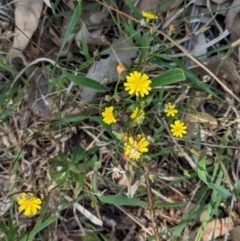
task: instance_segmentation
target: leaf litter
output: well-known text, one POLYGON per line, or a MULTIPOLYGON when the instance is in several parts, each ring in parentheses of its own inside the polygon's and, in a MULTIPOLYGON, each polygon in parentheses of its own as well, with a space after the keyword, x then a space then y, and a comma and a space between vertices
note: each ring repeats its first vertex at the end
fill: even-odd
MULTIPOLYGON (((19 0, 15 3, 6 0, 0 3, 0 50, 1 60, 0 91, 1 95, 6 94, 5 88, 12 86, 5 98, 1 96, 0 159, 0 178, 1 194, 6 202, 17 193, 24 190, 38 192, 44 200, 49 196, 49 207, 47 211, 48 218, 58 211, 61 222, 58 226, 56 234, 59 239, 74 240, 83 235, 91 238, 96 236, 87 235, 86 231, 104 234, 107 231, 111 240, 146 240, 147 236, 154 234, 154 226, 158 224, 158 231, 163 231, 162 240, 191 240, 214 240, 218 237, 235 241, 237 230, 230 218, 238 209, 238 199, 222 199, 225 205, 229 205, 231 212, 221 206, 210 207, 207 202, 211 195, 220 195, 221 191, 204 192, 204 186, 200 187, 200 181, 191 171, 196 169, 196 160, 205 158, 210 168, 217 160, 222 161, 216 153, 220 145, 230 149, 224 154, 230 161, 231 182, 237 183, 238 179, 236 164, 238 156, 239 124, 239 104, 230 96, 226 96, 225 89, 214 81, 203 69, 183 57, 186 55, 173 46, 169 47, 170 51, 152 61, 148 60, 145 67, 153 77, 165 70, 166 63, 176 64, 171 58, 181 57, 185 66, 201 80, 202 86, 215 89, 220 99, 216 99, 202 90, 190 86, 181 94, 176 90, 170 89, 168 94, 173 99, 185 100, 181 106, 185 113, 185 119, 192 131, 198 137, 200 128, 206 130, 188 148, 183 147, 170 136, 166 136, 166 142, 175 144, 173 149, 178 155, 177 161, 169 153, 169 146, 158 142, 152 152, 161 150, 160 156, 149 163, 148 172, 157 176, 152 187, 148 187, 146 180, 120 161, 111 176, 113 181, 108 181, 105 177, 110 167, 111 160, 115 160, 115 142, 100 147, 89 153, 97 153, 102 167, 84 166, 88 172, 83 180, 79 180, 80 185, 68 181, 58 158, 65 156, 68 163, 80 156, 82 151, 90 151, 97 144, 109 140, 109 134, 92 119, 77 122, 77 118, 86 115, 91 101, 100 100, 94 109, 90 111, 90 116, 98 114, 104 95, 95 90, 61 79, 61 67, 74 74, 79 74, 105 85, 112 86, 119 80, 116 66, 123 62, 129 69, 141 63, 141 56, 136 46, 138 42, 120 31, 118 21, 130 21, 105 6, 91 7, 91 1, 82 1, 84 9, 61 54, 57 69, 55 63, 64 37, 71 22, 71 17, 64 13, 75 10, 77 2, 71 1, 61 1, 55 6, 48 1, 19 0), (111 204, 115 199, 109 194, 120 195, 119 187, 128 192, 128 198, 135 198, 141 187, 150 188, 157 201, 155 211, 156 218, 153 222, 151 211, 144 207, 128 207, 111 204), (204 220, 191 219, 181 233, 176 227, 191 213, 204 214, 204 220), (53 128, 52 122, 72 118, 74 126, 63 126, 59 129, 53 128), (101 202, 90 200, 92 194, 86 195, 85 188, 92 184, 95 195, 104 195, 101 202), (205 192, 206 199, 197 207, 197 198, 205 192), (96 225, 94 229, 83 227, 89 221, 96 225), (71 146, 79 147, 79 152, 73 154, 71 146), (228 133, 223 144, 221 139, 222 133, 228 133), (193 202, 196 208, 190 209, 186 208, 193 202), (51 17, 53 13, 60 13, 61 17, 51 17), (96 52, 99 58, 89 58, 89 52, 93 57, 96 52), (60 191, 57 183, 65 182, 60 191), (66 206, 59 211, 60 202, 66 206), (53 161, 55 162, 53 170, 49 170, 53 161), (51 172, 56 172, 54 181, 51 172), (97 181, 99 190, 94 189, 97 181)), ((187 1, 184 6, 183 1, 145 1, 121 1, 108 5, 132 16, 131 3, 139 11, 151 11, 158 14, 161 19, 160 27, 167 33, 169 25, 173 24, 177 26, 176 36, 186 51, 196 57, 210 70, 235 94, 239 94, 240 87, 239 74, 239 53, 235 48, 226 60, 227 49, 219 51, 219 48, 236 40, 239 31, 238 16, 239 1, 187 1), (196 16, 195 18, 182 19, 183 11, 187 17, 196 16)), ((2 213, 2 223, 6 224, 10 205, 0 205, 2 213)), ((32 224, 20 215, 17 219, 23 230, 27 230, 32 224)), ((51 225, 42 233, 47 241, 53 232, 51 225)), ((145 128, 157 133, 159 125, 145 128)), ((153 53, 159 45, 152 40, 153 53)), ((78 176, 81 170, 70 170, 78 176)), ((127 204, 127 196, 122 199, 127 204)), ((124 112, 121 119, 124 123, 124 112)), ((0 234, 1 240, 5 236, 0 234)))

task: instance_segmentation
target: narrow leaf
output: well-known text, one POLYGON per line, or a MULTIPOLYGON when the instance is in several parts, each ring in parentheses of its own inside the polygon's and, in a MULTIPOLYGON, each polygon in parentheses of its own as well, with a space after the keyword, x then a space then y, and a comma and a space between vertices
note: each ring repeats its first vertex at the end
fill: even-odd
POLYGON ((148 203, 135 198, 129 198, 125 196, 98 196, 98 199, 103 202, 106 203, 118 205, 136 206, 147 206, 148 204, 148 203))
POLYGON ((78 4, 73 13, 69 24, 63 39, 61 48, 60 48, 57 58, 56 62, 58 61, 60 54, 62 51, 69 38, 70 34, 72 33, 75 26, 79 20, 80 16, 81 16, 82 8, 82 1, 79 1, 78 4))
POLYGON ((154 88, 155 87, 167 85, 177 83, 185 80, 186 78, 184 73, 182 69, 171 69, 173 70, 168 70, 156 77, 152 79, 152 85, 150 85, 154 88))
POLYGON ((186 75, 188 80, 190 81, 193 86, 194 87, 204 91, 208 93, 209 94, 213 95, 214 97, 219 98, 216 93, 211 90, 209 85, 206 84, 201 81, 191 72, 187 70, 185 71, 185 75, 186 75))
POLYGON ((65 76, 72 81, 77 84, 81 86, 86 87, 97 90, 98 91, 107 91, 110 89, 103 85, 102 85, 96 81, 89 78, 88 78, 81 76, 77 76, 69 74, 68 73, 64 71, 65 76))
POLYGON ((26 241, 30 239, 31 239, 42 230, 49 226, 52 223, 57 221, 59 217, 58 218, 58 214, 55 214, 53 215, 42 223, 35 227, 34 228, 30 233, 30 234, 27 235, 23 237, 20 241, 26 241))
POLYGON ((103 122, 102 118, 95 116, 77 116, 75 117, 71 117, 64 119, 58 120, 57 122, 53 122, 52 125, 55 127, 59 128, 59 125, 63 125, 67 123, 79 124, 80 122, 85 120, 88 119, 93 120, 100 124, 108 133, 113 139, 116 139, 112 132, 112 131, 111 127, 103 122))
POLYGON ((208 185, 208 186, 223 196, 223 198, 227 198, 231 196, 232 195, 227 189, 222 186, 215 183, 213 183, 209 182, 208 185))
POLYGON ((207 178, 206 175, 207 171, 206 173, 206 159, 202 158, 201 158, 198 163, 198 168, 197 170, 199 178, 205 183, 208 184, 207 178))

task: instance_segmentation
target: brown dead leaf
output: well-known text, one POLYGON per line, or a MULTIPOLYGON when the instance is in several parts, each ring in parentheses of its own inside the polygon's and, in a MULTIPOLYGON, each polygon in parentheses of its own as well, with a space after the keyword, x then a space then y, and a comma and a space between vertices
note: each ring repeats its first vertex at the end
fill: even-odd
POLYGON ((202 56, 198 58, 202 62, 206 61, 207 57, 206 52, 207 54, 207 49, 206 45, 207 41, 204 33, 199 33, 198 35, 194 37, 194 45, 192 51, 193 56, 202 56))
POLYGON ((90 15, 89 20, 90 22, 88 23, 93 24, 99 24, 103 22, 105 18, 106 19, 107 18, 109 14, 109 10, 108 9, 104 7, 105 8, 101 8, 103 9, 90 15))
POLYGON ((78 41, 82 41, 82 40, 86 41, 86 43, 90 45, 104 46, 108 46, 111 44, 107 41, 106 41, 105 37, 102 36, 102 29, 100 29, 89 32, 87 28, 86 27, 85 23, 82 20, 82 25, 81 29, 76 36, 75 40, 78 41))
POLYGON ((51 99, 45 96, 48 94, 48 80, 41 69, 36 70, 34 67, 30 67, 25 71, 29 79, 30 77, 30 82, 31 86, 28 97, 28 105, 31 110, 36 114, 38 114, 39 113, 42 117, 47 118, 49 117, 51 113, 51 109, 49 108, 51 105, 51 99))
POLYGON ((10 206, 11 200, 7 198, 2 198, 1 196, 0 201, 0 215, 2 216, 9 210, 10 206))
POLYGON ((194 3, 193 4, 197 6, 206 6, 206 1, 208 0, 197 0, 199 1, 194 1, 194 3))
POLYGON ((230 236, 232 240, 233 241, 239 241, 240 237, 240 226, 236 226, 238 227, 234 227, 230 232, 230 236))
MULTIPOLYGON (((100 83, 104 80, 107 79, 106 83, 110 83, 115 82, 118 80, 117 75, 118 77, 117 68, 116 69, 118 62, 119 61, 129 66, 132 64, 132 59, 136 56, 137 52, 130 41, 122 37, 118 39, 114 39, 112 49, 109 50, 108 54, 109 54, 108 58, 103 58, 98 61, 95 61, 92 66, 89 70, 86 76, 86 77, 94 80, 100 83)), ((82 91, 81 97, 83 101, 88 102, 92 101, 92 100, 97 92, 96 90, 85 87, 84 87, 82 91)))
MULTIPOLYGON (((96 216, 89 211, 84 207, 77 202, 76 201, 73 205, 73 207, 81 213, 88 219, 93 223, 99 226, 103 226, 103 224, 102 220, 101 220, 96 216)), ((73 202, 73 200, 70 196, 66 195, 63 197, 69 202, 73 202)))
POLYGON ((225 2, 229 0, 211 0, 211 1, 216 3, 219 4, 225 3, 225 2))
POLYGON ((147 0, 139 0, 141 1, 132 0, 135 4, 137 3, 136 7, 140 12, 143 11, 154 11, 154 8, 156 11, 156 7, 160 5, 160 11, 161 13, 165 12, 170 11, 178 7, 182 2, 182 0, 147 0))
MULTIPOLYGON (((225 84, 233 91, 237 93, 239 93, 240 91, 240 76, 237 71, 236 66, 231 60, 226 60, 221 66, 220 70, 218 71, 217 76, 223 79, 227 80, 228 83, 225 84)), ((222 60, 223 59, 213 59, 215 60, 211 60, 207 65, 204 65, 210 70, 214 73, 216 69, 220 64, 222 60)), ((197 68, 192 68, 191 70, 194 74, 200 78, 203 78, 204 75, 208 75, 207 74, 201 67, 195 67, 197 68)))
POLYGON ((218 123, 216 119, 212 116, 207 113, 201 112, 196 112, 198 113, 190 114, 185 114, 185 119, 184 117, 185 122, 190 123, 208 123, 213 127, 217 127, 218 123))
POLYGON ((135 173, 131 165, 125 164, 125 169, 127 172, 128 170, 130 175, 127 175, 126 172, 123 172, 121 178, 118 182, 119 185, 122 186, 128 186, 128 187, 130 186, 135 174, 135 173))
MULTIPOLYGON (((138 1, 134 0, 131 0, 135 5, 140 12, 143 11, 150 11, 154 10, 159 3, 159 0, 142 0, 138 1)), ((123 11, 127 13, 129 13, 130 9, 126 6, 123 11)))
POLYGON ((166 17, 164 23, 164 28, 168 27, 171 25, 169 24, 174 24, 176 22, 178 17, 181 16, 182 12, 181 9, 177 8, 175 9, 173 9, 166 17))
POLYGON ((230 42, 233 42, 239 39, 240 33, 240 14, 238 13, 235 17, 231 26, 230 42))
POLYGON ((67 0, 63 0, 64 4, 66 4, 69 8, 70 9, 73 11, 75 10, 76 6, 76 5, 73 1, 67 0))
POLYGON ((220 219, 215 219, 209 222, 206 226, 203 232, 202 239, 202 241, 208 241, 212 240, 212 236, 214 236, 216 238, 220 236, 226 235, 225 234, 227 230, 232 230, 233 228, 233 223, 231 219, 227 218, 222 218, 220 219))
POLYGON ((25 49, 29 42, 38 25, 41 13, 43 6, 43 1, 35 0, 19 0, 16 5, 15 12, 15 25, 16 25, 14 38, 13 45, 6 57, 6 61, 8 61, 8 62, 12 60, 21 54, 21 52, 25 49))
POLYGON ((82 23, 81 28, 77 35, 76 36, 75 41, 80 41, 85 40, 87 44, 92 45, 105 46, 109 46, 110 44, 105 38, 102 34, 103 24, 104 20, 106 19, 109 14, 109 12, 106 8, 102 8, 100 11, 91 13, 82 17, 82 23), (91 29, 88 29, 88 26, 91 26, 91 29))
MULTIPOLYGON (((240 8, 240 0, 233 0, 232 5, 230 7, 225 19, 226 28, 230 31, 234 31, 233 26, 232 28, 233 24, 235 18, 239 12, 240 8)), ((216 1, 217 0, 213 1, 216 2, 216 1)))
MULTIPOLYGON (((221 4, 219 4, 212 2, 210 2, 210 8, 213 12, 217 11, 215 12, 219 11, 220 8, 221 10, 221 15, 226 16, 231 5, 231 1, 226 1, 221 4)), ((210 11, 209 10, 209 9, 204 7, 204 9, 208 9, 205 12, 205 13, 210 11)), ((204 14, 204 11, 200 10, 202 14, 200 15, 204 14)), ((196 1, 194 4, 195 4, 198 2, 196 1)), ((211 19, 214 21, 215 21, 215 19, 211 19)), ((207 6, 206 4, 203 6, 207 6)), ((205 15, 207 15, 206 13, 205 15)))

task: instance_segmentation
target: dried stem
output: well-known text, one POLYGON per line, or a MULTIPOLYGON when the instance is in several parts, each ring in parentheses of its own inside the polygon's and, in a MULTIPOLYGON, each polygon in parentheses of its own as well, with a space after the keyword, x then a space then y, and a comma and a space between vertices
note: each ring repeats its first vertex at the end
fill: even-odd
POLYGON ((146 171, 145 178, 147 191, 148 201, 150 213, 151 221, 152 221, 153 229, 155 236, 156 241, 160 241, 160 235, 159 237, 158 227, 157 225, 155 212, 154 207, 154 203, 152 194, 150 181, 149 178, 148 174, 146 171))

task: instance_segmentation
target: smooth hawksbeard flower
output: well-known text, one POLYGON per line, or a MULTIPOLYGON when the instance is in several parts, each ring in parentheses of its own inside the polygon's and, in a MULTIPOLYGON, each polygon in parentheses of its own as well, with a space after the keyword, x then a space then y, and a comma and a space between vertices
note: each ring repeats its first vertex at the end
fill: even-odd
POLYGON ((18 206, 19 204, 18 210, 20 211, 24 211, 24 215, 27 216, 33 216, 37 214, 38 210, 42 209, 41 208, 41 205, 42 203, 41 199, 34 197, 35 196, 31 193, 22 193, 20 197, 18 199, 17 197, 18 206))
POLYGON ((168 103, 166 106, 165 110, 164 108, 164 113, 166 113, 167 117, 171 116, 174 117, 178 112, 177 108, 176 110, 176 105, 171 103, 168 103))
POLYGON ((140 72, 136 71, 135 71, 126 77, 127 81, 124 83, 125 89, 130 95, 136 94, 134 95, 138 96, 141 95, 141 97, 144 97, 144 95, 148 95, 150 90, 153 89, 149 86, 152 82, 149 78, 149 76, 145 74, 141 74, 140 72))
POLYGON ((141 124, 143 122, 145 114, 143 110, 139 110, 139 109, 137 106, 132 113, 130 117, 133 121, 139 124, 141 124))
POLYGON ((151 12, 142 11, 142 16, 146 18, 148 20, 154 20, 158 19, 158 16, 154 14, 151 12))
POLYGON ((186 129, 187 131, 187 127, 184 122, 179 121, 181 120, 177 120, 172 124, 170 124, 171 130, 172 135, 176 137, 182 138, 187 132, 186 129))
POLYGON ((130 159, 138 160, 142 154, 142 153, 147 152, 148 152, 148 149, 149 143, 146 138, 141 136, 142 135, 137 135, 137 137, 135 140, 131 135, 128 139, 124 144, 124 152, 125 156, 126 156, 130 159))
POLYGON ((116 123, 116 120, 113 113, 114 107, 112 106, 108 107, 107 106, 103 112, 102 111, 103 120, 105 123, 111 125, 109 124, 116 123))

